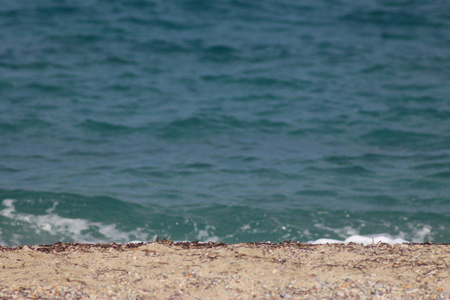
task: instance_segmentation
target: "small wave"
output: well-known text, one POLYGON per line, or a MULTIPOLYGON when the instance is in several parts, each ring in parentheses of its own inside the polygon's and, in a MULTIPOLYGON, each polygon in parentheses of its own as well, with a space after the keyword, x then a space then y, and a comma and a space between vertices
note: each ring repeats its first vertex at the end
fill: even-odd
POLYGON ((141 51, 149 51, 155 53, 159 53, 163 54, 174 53, 172 54, 179 53, 187 53, 191 52, 192 49, 182 44, 160 39, 155 39, 150 41, 136 45, 134 49, 141 51))
MULTIPOLYGON (((437 169, 435 170, 442 169, 450 169, 450 162, 449 162, 441 161, 443 162, 424 163, 420 164, 416 166, 412 167, 412 169, 419 170, 430 170, 437 169)), ((448 159, 450 159, 450 157, 445 157, 448 159)))
POLYGON ((236 162, 249 163, 261 161, 261 158, 256 157, 252 156, 246 156, 239 155, 235 156, 231 156, 227 158, 232 162, 236 162))
POLYGON ((22 128, 22 127, 16 124, 15 124, 8 122, 0 122, 0 129, 4 134, 10 132, 16 132, 21 130, 22 128))
MULTIPOLYGON (((0 63, 0 67, 5 68, 7 68, 13 70, 33 70, 40 71, 48 69, 62 69, 63 65, 57 62, 53 61, 47 61, 43 62, 41 61, 31 62, 27 62, 19 61, 21 62, 9 63, 3 63, 5 62, 0 63)), ((31 84, 26 87, 28 87, 40 89, 46 87, 40 86, 38 86, 31 84)), ((2 85, 8 85, 5 87, 14 87, 13 83, 9 84, 8 82, 2 82, 2 85)), ((56 86, 52 86, 53 90, 56 86)))
POLYGON ((15 173, 23 171, 24 170, 13 168, 11 168, 0 165, 0 172, 5 173, 15 173))
POLYGON ((208 132, 215 132, 220 129, 222 125, 216 120, 208 118, 193 117, 189 117, 184 119, 171 122, 165 126, 159 129, 159 136, 163 138, 172 138, 191 137, 195 137, 204 134, 208 132))
POLYGON ((157 5, 156 3, 148 1, 142 0, 135 0, 133 1, 126 1, 120 2, 120 5, 125 7, 137 9, 137 10, 142 11, 147 9, 151 9, 156 7, 157 5))
POLYGON ((105 39, 104 35, 93 33, 87 33, 85 34, 60 35, 51 36, 50 35, 49 40, 53 42, 57 45, 59 46, 76 45, 80 46, 82 45, 85 47, 91 46, 105 39))
MULTIPOLYGON (((116 155, 117 155, 117 153, 105 151, 94 151, 76 150, 72 150, 62 153, 67 156, 74 157, 112 157, 116 155)), ((113 167, 108 167, 111 168, 113 167)))
POLYGON ((213 165, 208 163, 203 163, 200 162, 196 163, 186 164, 182 166, 183 168, 192 169, 209 169, 213 167, 213 165))
POLYGON ((41 215, 37 215, 21 212, 17 212, 15 205, 16 200, 10 199, 5 199, 2 203, 4 208, 0 211, 0 215, 10 220, 14 220, 14 226, 18 229, 14 234, 5 237, 5 229, 2 235, 2 243, 9 245, 23 244, 22 238, 29 241, 31 236, 39 237, 39 239, 32 239, 31 242, 39 243, 62 240, 66 241, 91 242, 110 242, 112 238, 116 242, 127 242, 134 239, 149 240, 149 234, 142 232, 138 229, 126 232, 118 229, 115 224, 108 224, 86 220, 87 219, 63 217, 54 212, 59 202, 54 202, 52 207, 45 210, 45 214, 41 215))
MULTIPOLYGON (((400 187, 401 186, 408 188, 410 190, 426 190, 430 191, 435 192, 441 189, 444 190, 448 190, 448 183, 437 180, 414 179, 413 179, 399 179, 394 181, 394 185, 395 184, 400 187)), ((424 208, 425 211, 428 208, 424 208)))
POLYGON ((193 116, 184 119, 173 121, 159 129, 159 136, 165 138, 196 137, 201 135, 205 135, 222 132, 230 134, 235 132, 235 130, 252 129, 264 132, 273 132, 289 126, 287 123, 268 120, 266 119, 262 119, 251 121, 246 121, 227 116, 210 117, 202 116, 193 116))
POLYGON ((57 93, 64 92, 67 90, 64 87, 50 84, 45 84, 37 82, 33 82, 25 86, 25 88, 33 90, 40 92, 49 93, 57 93))
POLYGON ((375 25, 392 26, 417 26, 430 25, 429 21, 423 16, 406 12, 398 11, 394 11, 383 9, 364 10, 357 10, 352 12, 345 15, 340 18, 341 20, 354 22, 365 23, 370 23, 375 25))
MULTIPOLYGON (((404 95, 400 94, 401 95, 396 96, 395 101, 399 103, 408 103, 406 104, 413 103, 427 103, 427 104, 439 102, 439 98, 436 97, 431 95, 424 95, 426 96, 418 95, 412 95, 408 94, 404 95)), ((437 112, 440 113, 440 111, 437 112)))
POLYGON ((259 102, 263 102, 267 101, 269 102, 273 101, 278 103, 279 100, 284 98, 282 96, 278 96, 274 94, 268 93, 266 94, 260 94, 262 95, 256 94, 249 94, 242 96, 234 97, 230 98, 234 101, 241 102, 254 102, 252 101, 259 102))
POLYGON ((389 109, 389 114, 392 114, 392 118, 406 117, 415 116, 420 116, 429 120, 436 119, 436 121, 443 120, 450 120, 450 110, 443 109, 425 108, 427 109, 421 108, 416 108, 401 106, 389 109))
POLYGON ((326 168, 312 167, 308 167, 307 170, 310 171, 317 173, 335 174, 340 175, 364 176, 366 176, 372 174, 373 172, 367 168, 364 167, 359 165, 352 165, 350 166, 341 167, 335 168, 326 168))
POLYGON ((308 243, 314 244, 343 243, 360 243, 365 245, 381 243, 394 244, 408 243, 409 242, 401 238, 394 238, 390 236, 382 235, 365 236, 357 235, 353 235, 342 241, 340 240, 339 240, 323 238, 315 240, 316 241, 309 241, 308 243))
POLYGON ((53 126, 51 123, 44 120, 38 119, 24 119, 14 122, 0 122, 0 130, 1 130, 3 134, 12 133, 22 132, 26 130, 30 130, 43 129, 51 128, 53 126))
POLYGON ((202 79, 211 82, 244 86, 251 86, 258 87, 265 90, 270 89, 274 87, 281 88, 287 88, 295 90, 310 86, 312 82, 305 80, 274 77, 249 76, 243 77, 234 77, 226 75, 205 75, 200 78, 202 79))
POLYGON ((142 177, 143 176, 151 178, 165 179, 172 178, 173 174, 172 172, 159 169, 159 168, 154 167, 140 166, 142 167, 130 168, 126 168, 121 170, 120 173, 127 174, 138 177, 142 177))
POLYGON ((419 147, 424 148, 429 147, 430 139, 434 139, 435 135, 431 134, 415 132, 411 131, 400 130, 386 129, 376 129, 378 130, 373 130, 361 136, 361 138, 367 142, 372 145, 376 145, 382 147, 392 148, 401 147, 419 147))
POLYGON ((106 90, 110 90, 116 92, 125 92, 132 91, 133 89, 133 87, 129 85, 125 84, 117 83, 118 84, 113 84, 108 86, 103 89, 106 90))
POLYGON ((237 50, 232 47, 225 45, 214 45, 204 49, 202 56, 203 59, 218 62, 225 62, 235 60, 239 58, 238 54, 238 50, 237 50))
POLYGON ((295 194, 300 195, 318 197, 334 197, 338 195, 335 191, 329 190, 315 190, 307 189, 305 190, 301 190, 295 193, 295 194))
POLYGON ((327 227, 321 224, 316 224, 316 227, 333 232, 344 238, 342 239, 321 238, 307 242, 314 244, 339 243, 361 243, 366 245, 379 243, 379 242, 391 244, 407 243, 411 242, 422 243, 428 240, 431 234, 431 226, 427 225, 421 225, 414 227, 409 225, 410 229, 412 232, 408 235, 403 232, 400 232, 396 235, 385 233, 362 235, 359 234, 360 228, 355 228, 350 226, 346 226, 342 228, 333 228, 327 227))
POLYGON ((54 16, 59 16, 63 15, 64 16, 73 15, 79 13, 83 12, 82 11, 79 6, 75 5, 69 5, 65 3, 62 3, 58 5, 42 6, 38 6, 34 8, 35 12, 42 14, 43 17, 46 18, 54 16))
POLYGON ((116 65, 120 66, 127 65, 135 65, 137 64, 135 60, 130 59, 129 57, 125 58, 120 56, 108 56, 101 62, 104 64, 109 66, 110 65, 116 65))
POLYGON ((158 18, 153 18, 148 21, 149 25, 153 25, 159 27, 171 30, 186 30, 192 28, 193 28, 194 25, 188 23, 178 22, 173 20, 158 18))
POLYGON ((397 199, 393 197, 386 195, 372 195, 374 196, 370 196, 358 197, 360 200, 372 205, 377 205, 381 207, 387 207, 396 205, 400 203, 401 202, 397 199))
POLYGON ((259 44, 251 46, 249 50, 245 54, 244 58, 252 62, 266 62, 271 60, 284 59, 292 57, 297 54, 288 47, 281 45, 273 45, 269 44, 259 44))
POLYGON ((430 177, 439 178, 450 178, 450 171, 446 172, 448 171, 443 171, 445 172, 440 172, 433 174, 430 175, 430 177))
POLYGON ((115 124, 88 119, 77 126, 87 130, 105 134, 129 133, 134 129, 129 127, 128 126, 115 124))
POLYGON ((293 173, 289 172, 283 172, 277 169, 273 168, 255 168, 257 169, 244 170, 241 172, 251 174, 261 178, 276 179, 289 180, 303 178, 303 175, 296 172, 293 173))
POLYGON ((245 77, 246 78, 240 78, 233 80, 233 83, 242 83, 262 87, 278 87, 291 88, 297 90, 307 86, 312 83, 309 81, 297 79, 282 79, 271 77, 253 77, 249 78, 245 77))
POLYGON ((351 166, 338 168, 330 169, 332 171, 340 174, 351 175, 358 175, 362 176, 363 175, 367 175, 373 173, 368 169, 362 166, 358 165, 355 165, 351 166))
POLYGON ((377 73, 384 70, 388 69, 388 66, 378 63, 376 63, 369 66, 363 66, 360 71, 361 73, 366 74, 377 73))

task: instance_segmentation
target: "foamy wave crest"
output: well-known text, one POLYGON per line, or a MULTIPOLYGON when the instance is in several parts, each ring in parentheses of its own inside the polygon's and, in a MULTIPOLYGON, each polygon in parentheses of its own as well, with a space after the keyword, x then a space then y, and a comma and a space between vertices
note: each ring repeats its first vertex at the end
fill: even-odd
POLYGON ((406 243, 409 242, 401 238, 394 238, 390 236, 386 235, 360 236, 362 235, 352 235, 343 241, 339 240, 322 238, 317 240, 308 242, 309 243, 315 244, 338 243, 349 243, 351 242, 356 243, 360 243, 366 245, 379 243, 396 244, 406 243))
POLYGON ((360 243, 366 245, 379 243, 396 244, 407 243, 412 242, 423 243, 430 237, 431 233, 431 226, 427 225, 422 225, 412 228, 411 229, 413 233, 412 236, 410 233, 408 240, 404 239, 407 238, 405 233, 401 232, 398 235, 394 236, 384 233, 365 235, 359 235, 359 229, 346 226, 342 228, 335 229, 316 224, 316 227, 320 227, 322 229, 326 229, 335 233, 344 238, 342 240, 326 238, 322 238, 312 241, 307 242, 314 244, 339 243, 360 243))
MULTIPOLYGON (((15 200, 11 199, 5 199, 2 203, 4 208, 0 212, 0 216, 7 217, 15 226, 19 226, 26 229, 28 237, 31 230, 38 239, 41 238, 42 242, 69 241, 73 241, 86 243, 125 242, 132 240, 146 240, 155 239, 156 236, 150 238, 148 233, 142 232, 138 229, 126 232, 118 229, 115 224, 106 224, 99 222, 94 222, 89 220, 76 218, 68 218, 59 216, 54 211, 59 202, 54 202, 53 207, 47 209, 45 215, 36 215, 17 212, 14 204, 15 200)), ((2 236, 0 240, 1 243, 10 245, 25 244, 29 241, 19 234, 15 234, 5 239, 1 231, 2 236)))
POLYGON ((195 228, 195 232, 197 233, 196 239, 202 242, 217 242, 221 239, 214 234, 215 229, 217 229, 213 226, 211 225, 207 225, 206 224, 205 229, 201 230, 198 229, 197 224, 194 224, 195 228))

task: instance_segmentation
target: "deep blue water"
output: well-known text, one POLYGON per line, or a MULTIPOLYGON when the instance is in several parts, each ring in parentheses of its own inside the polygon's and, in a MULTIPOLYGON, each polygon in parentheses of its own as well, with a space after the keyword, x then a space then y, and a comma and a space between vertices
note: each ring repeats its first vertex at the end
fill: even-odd
POLYGON ((0 245, 52 243, 57 241, 122 242, 160 238, 227 242, 295 240, 305 242, 323 238, 343 239, 356 234, 367 236, 380 235, 412 241, 450 243, 450 6, 447 1, 292 1, 249 1, 77 0, 4 1, 0 9, 0 245))

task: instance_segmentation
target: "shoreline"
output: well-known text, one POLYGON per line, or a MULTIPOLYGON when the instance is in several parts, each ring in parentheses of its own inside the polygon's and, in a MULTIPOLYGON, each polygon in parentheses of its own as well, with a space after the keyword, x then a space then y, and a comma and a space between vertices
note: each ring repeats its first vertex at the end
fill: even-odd
POLYGON ((5 299, 20 298, 25 299, 42 298, 63 299, 71 297, 75 299, 235 299, 397 299, 450 299, 450 244, 410 243, 392 245, 381 243, 369 245, 355 244, 305 244, 297 242, 225 244, 221 243, 177 242, 164 240, 146 243, 110 244, 57 243, 50 245, 0 247, 0 298, 5 299))

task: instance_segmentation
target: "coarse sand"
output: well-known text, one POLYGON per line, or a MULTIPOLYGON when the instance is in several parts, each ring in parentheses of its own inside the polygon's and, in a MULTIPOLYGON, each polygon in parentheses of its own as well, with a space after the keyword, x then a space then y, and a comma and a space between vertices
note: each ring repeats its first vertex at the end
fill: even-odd
POLYGON ((289 242, 276 244, 262 243, 225 244, 219 243, 175 242, 165 240, 138 244, 96 244, 58 243, 50 245, 0 247, 0 299, 7 299, 450 299, 450 244, 404 244, 390 245, 381 243, 365 246, 353 243, 317 245, 289 242))

